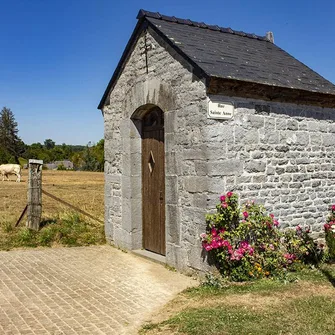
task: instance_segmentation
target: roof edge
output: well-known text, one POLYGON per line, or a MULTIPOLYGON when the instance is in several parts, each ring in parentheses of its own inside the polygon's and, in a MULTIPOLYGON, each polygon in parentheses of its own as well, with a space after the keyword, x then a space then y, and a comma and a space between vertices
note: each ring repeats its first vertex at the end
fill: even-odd
POLYGON ((147 11, 143 9, 140 9, 136 19, 141 19, 146 17, 161 20, 177 23, 179 24, 192 26, 215 31, 237 35, 254 39, 262 40, 267 41, 272 43, 274 42, 273 37, 273 33, 269 34, 268 33, 264 36, 257 35, 253 33, 248 33, 241 31, 234 30, 229 27, 223 27, 216 25, 212 25, 187 19, 178 18, 174 16, 167 16, 162 14, 158 12, 153 12, 147 11))

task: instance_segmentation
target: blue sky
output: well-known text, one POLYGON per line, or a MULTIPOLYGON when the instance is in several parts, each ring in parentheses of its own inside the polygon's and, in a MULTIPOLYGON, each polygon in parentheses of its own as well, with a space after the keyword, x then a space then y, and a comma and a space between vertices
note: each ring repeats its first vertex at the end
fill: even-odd
POLYGON ((276 44, 335 84, 335 19, 335 1, 325 0, 257 1, 219 0, 221 1, 175 0, 156 1, 146 0, 141 1, 101 0, 0 0, 1 15, 0 27, 0 108, 6 106, 12 109, 19 125, 19 134, 25 143, 42 142, 47 138, 53 139, 56 143, 81 144, 96 142, 103 137, 103 118, 97 107, 135 25, 139 8, 204 22, 262 35, 273 30, 276 44))

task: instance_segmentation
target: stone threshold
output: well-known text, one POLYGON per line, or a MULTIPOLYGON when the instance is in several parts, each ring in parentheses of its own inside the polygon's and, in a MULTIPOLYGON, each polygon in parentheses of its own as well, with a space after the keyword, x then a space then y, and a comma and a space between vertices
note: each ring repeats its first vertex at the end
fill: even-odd
POLYGON ((138 249, 136 250, 132 250, 131 252, 136 255, 147 259, 157 263, 159 263, 163 265, 166 265, 166 257, 162 255, 146 250, 142 249, 138 249))

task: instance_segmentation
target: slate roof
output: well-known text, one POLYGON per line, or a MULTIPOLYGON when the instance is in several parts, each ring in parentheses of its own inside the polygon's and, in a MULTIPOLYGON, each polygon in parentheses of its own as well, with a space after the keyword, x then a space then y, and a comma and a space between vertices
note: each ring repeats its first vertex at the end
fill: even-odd
MULTIPOLYGON (((218 78, 228 80, 236 80, 244 82, 266 85, 274 87, 299 90, 324 94, 335 95, 335 85, 321 76, 270 41, 266 36, 259 36, 216 26, 206 24, 185 19, 181 19, 156 13, 140 10, 138 16, 139 22, 134 32, 139 29, 139 23, 145 22, 164 38, 189 61, 194 65, 208 78, 218 78)), ((114 74, 102 100, 103 101, 116 78, 123 58, 114 74)), ((132 37, 127 46, 124 56, 132 41, 132 37)), ((99 108, 103 107, 101 101, 99 108)))
POLYGON ((153 24, 204 71, 207 75, 222 78, 256 82, 264 84, 324 93, 335 93, 335 86, 321 76, 280 48, 263 37, 216 26, 209 26, 205 24, 161 15, 162 14, 141 11, 139 17, 145 16, 147 20, 153 24))

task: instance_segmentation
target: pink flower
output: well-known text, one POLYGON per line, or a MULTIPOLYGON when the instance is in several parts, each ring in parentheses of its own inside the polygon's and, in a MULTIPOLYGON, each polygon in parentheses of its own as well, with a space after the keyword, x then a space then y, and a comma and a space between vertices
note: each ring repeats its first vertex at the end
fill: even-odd
POLYGON ((249 215, 248 212, 243 212, 243 216, 246 218, 248 218, 249 215))
POLYGON ((295 258, 296 260, 296 256, 293 254, 286 253, 288 254, 284 254, 284 258, 285 258, 290 261, 294 260, 295 258))
POLYGON ((217 236, 217 230, 214 228, 212 228, 211 233, 213 237, 217 236))
POLYGON ((227 208, 228 206, 229 205, 225 202, 221 204, 222 208, 227 208))
POLYGON ((301 231, 302 229, 299 224, 296 228, 296 231, 301 231))
POLYGON ((335 210, 335 205, 332 205, 331 208, 334 212, 335 210))
POLYGON ((205 239, 207 238, 207 234, 206 233, 202 233, 201 235, 200 233, 200 238, 205 239))
POLYGON ((228 192, 227 194, 227 198, 228 196, 230 198, 233 194, 233 192, 228 192))
POLYGON ((232 248, 232 247, 229 242, 230 241, 224 240, 222 244, 223 244, 223 246, 227 247, 227 248, 229 252, 232 248))
POLYGON ((210 245, 206 245, 205 248, 206 251, 208 251, 212 250, 212 246, 210 245))
POLYGON ((233 251, 231 255, 230 260, 240 260, 243 256, 243 252, 239 249, 234 251, 233 251))
POLYGON ((223 202, 225 202, 226 198, 226 196, 225 195, 221 195, 220 197, 220 201, 223 202))
POLYGON ((327 224, 324 224, 324 228, 326 232, 327 231, 330 229, 331 225, 327 224))
POLYGON ((274 214, 270 214, 269 216, 273 219, 274 218, 274 214))
POLYGON ((274 220, 274 224, 273 222, 274 226, 278 227, 279 226, 279 222, 276 220, 274 220))

